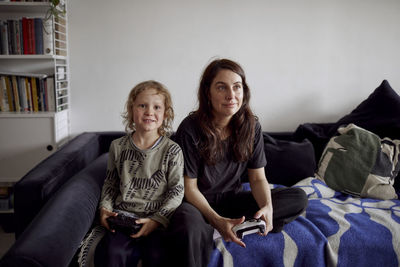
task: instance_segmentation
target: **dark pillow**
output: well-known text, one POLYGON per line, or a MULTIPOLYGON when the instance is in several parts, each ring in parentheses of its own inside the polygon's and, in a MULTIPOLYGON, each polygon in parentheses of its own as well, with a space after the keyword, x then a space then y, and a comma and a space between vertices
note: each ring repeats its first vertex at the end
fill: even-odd
POLYGON ((353 123, 376 134, 382 138, 387 137, 395 139, 400 139, 400 96, 392 89, 387 80, 384 80, 379 87, 375 89, 373 93, 365 100, 360 104, 349 114, 337 121, 331 129, 331 133, 335 134, 335 133, 340 126, 350 124, 348 123, 353 123))
POLYGON ((266 133, 263 133, 264 142, 264 146, 267 162, 265 169, 266 176, 269 183, 274 184, 279 184, 287 186, 290 186, 305 178, 314 176, 315 168, 316 170, 316 162, 314 154, 314 149, 312 144, 309 140, 305 139, 299 142, 275 139, 266 133))
POLYGON ((325 147, 328 142, 333 135, 330 131, 334 125, 333 123, 306 123, 298 126, 293 135, 294 140, 300 142, 305 139, 308 139, 312 144, 314 148, 315 154, 315 160, 320 158, 325 147))

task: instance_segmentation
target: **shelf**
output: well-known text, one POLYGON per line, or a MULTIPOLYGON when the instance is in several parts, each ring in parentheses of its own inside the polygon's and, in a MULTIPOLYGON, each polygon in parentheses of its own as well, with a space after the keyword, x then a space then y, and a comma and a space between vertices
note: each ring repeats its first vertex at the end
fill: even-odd
POLYGON ((33 13, 41 12, 42 13, 47 11, 50 7, 50 3, 48 2, 0 2, 0 7, 2 11, 3 12, 12 13, 16 12, 33 13))
POLYGON ((0 55, 0 59, 7 59, 11 60, 20 59, 26 60, 27 59, 39 60, 62 59, 66 59, 66 56, 54 55, 0 55))
POLYGON ((51 118, 55 116, 56 112, 47 112, 44 111, 40 112, 0 112, 0 118, 39 118, 37 117, 44 118, 51 118))
MULTIPOLYGON (((59 17, 47 16, 52 6, 50 2, 17 2, 0 0, 0 20, 12 21, 13 25, 18 29, 17 22, 22 23, 22 18, 29 20, 31 28, 34 18, 42 22, 46 30, 42 37, 39 33, 36 37, 43 38, 43 51, 27 49, 31 53, 39 52, 41 54, 20 54, 21 49, 14 40, 12 49, 0 55, 0 76, 10 76, 1 80, 1 89, 6 88, 7 102, 19 100, 19 105, 15 104, 11 110, 51 110, 53 111, 21 112, 0 112, 0 185, 11 187, 33 167, 49 156, 69 138, 70 131, 69 116, 69 84, 67 22, 65 1, 61 0, 57 9, 61 12, 59 17), (39 106, 34 109, 33 106, 39 106)), ((0 213, 13 213, 12 209, 0 210, 0 213)), ((10 34, 10 28, 7 29, 10 34)))
POLYGON ((13 214, 14 213, 14 209, 10 209, 6 210, 0 210, 0 214, 13 214))

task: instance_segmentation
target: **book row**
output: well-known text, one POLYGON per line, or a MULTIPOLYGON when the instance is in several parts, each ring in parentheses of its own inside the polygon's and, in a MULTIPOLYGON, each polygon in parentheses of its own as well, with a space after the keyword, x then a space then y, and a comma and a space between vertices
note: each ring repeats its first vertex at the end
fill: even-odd
POLYGON ((25 76, 7 75, 0 75, 0 111, 5 112, 28 112, 51 111, 56 111, 56 93, 55 95, 54 77, 50 77, 42 78, 25 76))
POLYGON ((51 19, 35 18, 30 18, 24 17, 19 19, 0 20, 0 38, 1 54, 6 55, 30 55, 35 54, 48 55, 53 53, 53 29, 52 27, 53 23, 51 19))

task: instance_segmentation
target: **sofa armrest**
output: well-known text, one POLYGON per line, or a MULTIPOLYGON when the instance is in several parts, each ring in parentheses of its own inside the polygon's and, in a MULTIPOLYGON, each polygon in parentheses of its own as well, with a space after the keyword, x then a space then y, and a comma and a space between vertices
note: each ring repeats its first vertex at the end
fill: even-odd
POLYGON ((74 175, 84 168, 103 153, 107 151, 112 140, 123 135, 123 132, 87 132, 77 136, 39 164, 25 175, 15 186, 14 190, 15 194, 14 206, 15 212, 15 229, 16 239, 21 234, 48 200, 60 187, 74 175))
POLYGON ((81 242, 91 226, 95 217, 105 177, 108 154, 105 153, 73 177, 66 183, 59 190, 44 206, 32 222, 20 236, 2 259, 0 263, 0 266, 67 266, 69 265, 81 242))

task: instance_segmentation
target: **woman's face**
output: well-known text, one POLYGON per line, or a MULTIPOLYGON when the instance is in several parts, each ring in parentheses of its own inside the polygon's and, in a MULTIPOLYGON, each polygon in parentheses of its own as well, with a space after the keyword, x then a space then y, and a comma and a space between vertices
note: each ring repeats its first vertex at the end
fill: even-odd
POLYGON ((217 74, 211 84, 210 91, 210 99, 213 109, 213 114, 217 120, 228 120, 241 108, 243 101, 243 87, 242 80, 241 76, 230 70, 222 69, 217 74))

